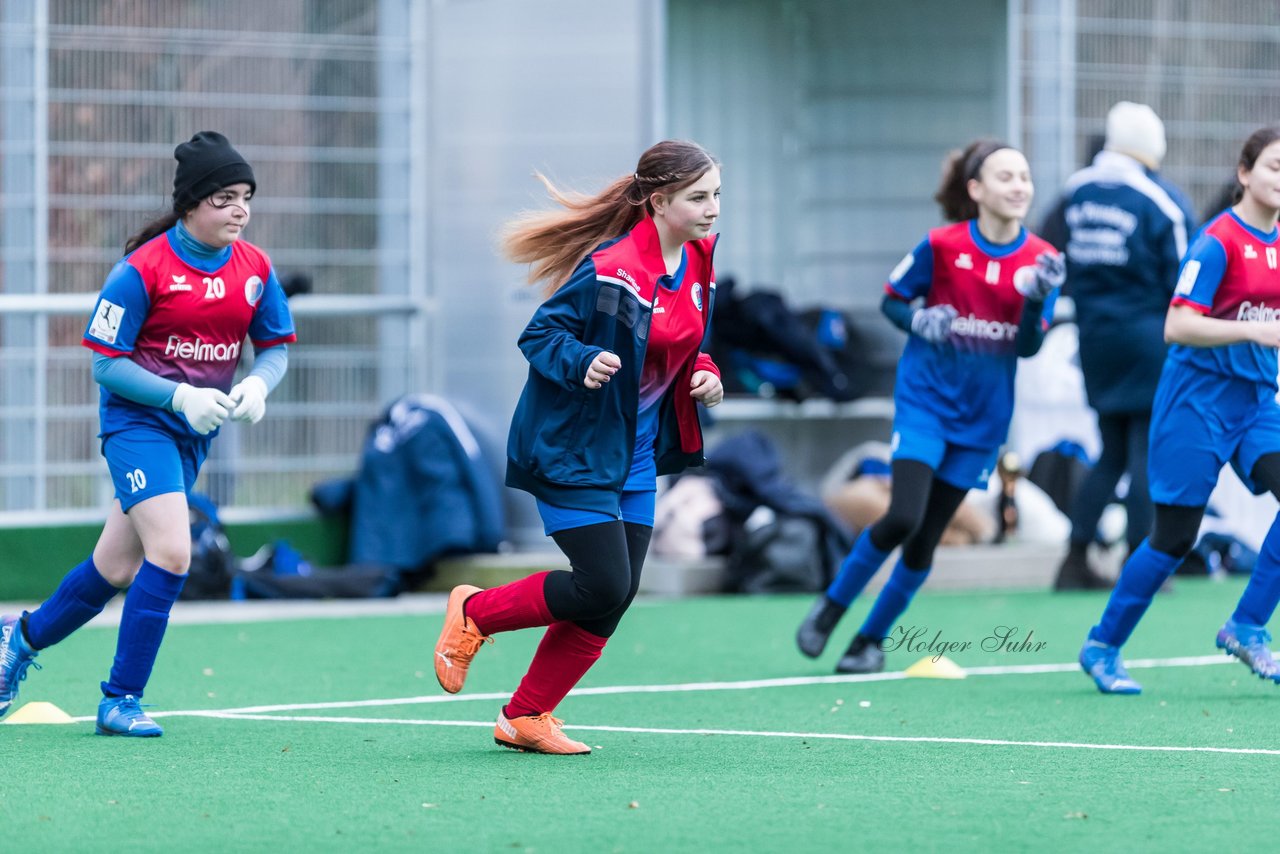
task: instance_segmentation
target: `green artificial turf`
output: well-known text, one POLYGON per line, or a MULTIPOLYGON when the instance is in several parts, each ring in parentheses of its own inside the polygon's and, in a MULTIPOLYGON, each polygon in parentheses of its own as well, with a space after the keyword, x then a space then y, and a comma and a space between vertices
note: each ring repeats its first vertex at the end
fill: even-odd
MULTIPOLYGON (((1265 827, 1272 808, 1264 794, 1280 769, 1280 688, 1254 678, 1238 663, 1132 669, 1147 690, 1139 697, 1104 697, 1080 671, 970 675, 968 679, 801 680, 803 684, 738 686, 725 683, 827 676, 868 604, 855 605, 820 661, 800 657, 791 638, 809 597, 758 597, 642 602, 633 608, 597 665, 558 710, 569 734, 599 748, 586 758, 515 754, 492 744, 492 722, 503 699, 467 699, 514 689, 540 637, 533 630, 502 636, 481 651, 463 695, 447 701, 433 680, 430 652, 441 617, 384 617, 171 626, 147 698, 156 713, 425 697, 428 702, 269 711, 277 720, 172 715, 158 718, 168 732, 154 741, 94 737, 92 724, 0 727, 0 754, 9 784, 0 788, 0 827, 16 851, 334 850, 353 847, 410 851, 703 851, 954 850, 1207 849, 1243 828, 1265 827), (666 686, 706 682, 700 690, 590 692, 617 686, 666 686), (1154 747, 1258 749, 1274 753, 1162 751, 1154 747), (589 727, 621 727, 678 732, 608 731, 589 727), (293 717, 355 719, 344 723, 285 719, 293 717)), ((949 657, 967 669, 1071 663, 1106 594, 995 593, 933 594, 926 590, 901 622, 928 641, 954 643, 949 657), (1018 649, 982 647, 1002 627, 1017 627, 1018 649)), ((1128 659, 1213 655, 1213 633, 1231 610, 1241 582, 1181 581, 1174 593, 1160 596, 1126 651, 1128 659)), ((114 646, 114 629, 90 627, 42 655, 18 702, 48 700, 75 716, 92 716, 114 646)), ((896 672, 931 654, 920 649, 890 651, 887 669, 896 672)))

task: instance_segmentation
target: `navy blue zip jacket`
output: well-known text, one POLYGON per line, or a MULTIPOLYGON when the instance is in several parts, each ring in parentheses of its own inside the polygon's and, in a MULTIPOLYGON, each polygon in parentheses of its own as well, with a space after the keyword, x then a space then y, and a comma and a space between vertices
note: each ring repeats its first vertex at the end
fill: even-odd
MULTIPOLYGON (((528 378, 515 412, 508 439, 506 484, 558 506, 613 512, 631 467, 636 437, 640 378, 655 295, 666 272, 656 225, 647 215, 627 234, 596 249, 577 268, 569 281, 539 307, 518 341, 530 365, 528 378), (583 382, 592 359, 606 349, 619 357, 622 367, 599 389, 588 389, 583 382)), ((654 448, 658 474, 670 474, 703 463, 703 441, 694 401, 689 394, 691 376, 699 369, 721 374, 708 355, 699 351, 682 366, 680 373, 659 404, 659 431, 654 448)), ((685 244, 686 268, 683 287, 697 288, 705 326, 700 350, 707 346, 715 289, 712 261, 717 235, 685 244)))
POLYGON ((1065 253, 1067 261, 1067 294, 1073 298, 1079 332, 1081 364, 1089 403, 1101 414, 1150 412, 1166 352, 1163 336, 1164 322, 1194 218, 1184 196, 1175 186, 1128 155, 1104 150, 1086 167, 1070 177, 1059 201, 1046 220, 1043 235, 1065 253))

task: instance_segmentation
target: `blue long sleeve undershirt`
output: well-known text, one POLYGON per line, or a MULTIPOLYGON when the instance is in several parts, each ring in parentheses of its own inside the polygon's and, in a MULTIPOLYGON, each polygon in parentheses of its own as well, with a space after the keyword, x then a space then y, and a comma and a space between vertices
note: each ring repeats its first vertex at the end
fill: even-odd
MULTIPOLYGON (((138 403, 165 409, 172 409, 171 402, 178 383, 160 376, 142 367, 127 357, 109 357, 95 353, 93 364, 93 374, 95 382, 115 394, 138 403)), ((286 345, 282 344, 262 349, 255 349, 255 362, 250 374, 263 380, 269 393, 274 390, 282 379, 287 369, 288 358, 286 345)))

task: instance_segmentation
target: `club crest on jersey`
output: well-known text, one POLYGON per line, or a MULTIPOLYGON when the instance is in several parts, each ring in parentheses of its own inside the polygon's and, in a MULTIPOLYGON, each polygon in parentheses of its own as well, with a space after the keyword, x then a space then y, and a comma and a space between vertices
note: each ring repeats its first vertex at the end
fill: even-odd
POLYGON ((1023 266, 1014 271, 1013 281, 1016 288, 1021 292, 1028 291, 1034 284, 1036 274, 1034 266, 1023 266))
POLYGON ((264 284, 261 278, 255 275, 246 280, 244 287, 245 300, 251 305, 256 305, 263 295, 264 291, 264 284))
POLYGON ((171 274, 172 281, 169 288, 170 292, 179 291, 190 291, 192 288, 191 284, 186 282, 186 275, 171 274))
POLYGON ((700 312, 702 311, 702 288, 701 284, 695 282, 691 290, 691 297, 696 309, 700 312))

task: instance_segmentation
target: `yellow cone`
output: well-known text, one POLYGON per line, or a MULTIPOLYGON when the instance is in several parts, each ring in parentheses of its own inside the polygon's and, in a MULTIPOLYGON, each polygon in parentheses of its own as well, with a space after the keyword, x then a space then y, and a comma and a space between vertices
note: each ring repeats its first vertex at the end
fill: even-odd
POLYGON ((71 724, 76 722, 71 716, 52 703, 37 701, 27 703, 9 716, 5 720, 0 722, 4 724, 71 724))
POLYGON ((907 668, 904 673, 908 678, 958 679, 964 679, 967 675, 966 671, 950 659, 944 656, 939 656, 936 661, 933 657, 926 657, 907 668))

